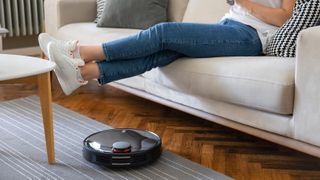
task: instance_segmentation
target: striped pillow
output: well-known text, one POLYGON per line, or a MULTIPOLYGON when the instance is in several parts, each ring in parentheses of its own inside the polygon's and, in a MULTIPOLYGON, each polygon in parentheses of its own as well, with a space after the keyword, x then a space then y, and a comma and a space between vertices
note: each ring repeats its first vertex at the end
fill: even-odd
POLYGON ((297 38, 300 31, 307 28, 317 25, 320 20, 320 0, 297 0, 293 13, 293 15, 275 34, 273 38, 267 46, 266 54, 271 56, 290 57, 295 57, 296 43, 297 38))
POLYGON ((97 5, 97 15, 95 20, 94 21, 96 24, 100 18, 101 19, 103 12, 106 0, 98 0, 96 1, 97 5))

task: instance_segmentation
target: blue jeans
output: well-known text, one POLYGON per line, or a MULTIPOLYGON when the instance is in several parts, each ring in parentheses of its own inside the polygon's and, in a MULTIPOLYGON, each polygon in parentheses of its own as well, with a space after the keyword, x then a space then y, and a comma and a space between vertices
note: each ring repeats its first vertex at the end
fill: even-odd
POLYGON ((258 35, 255 29, 239 22, 227 19, 217 24, 176 23, 161 23, 154 26, 135 35, 102 44, 106 57, 105 61, 97 62, 100 72, 99 84, 105 84, 117 80, 130 77, 141 74, 154 68, 164 66, 183 56, 198 58, 225 56, 254 56, 262 54, 262 46, 258 35))

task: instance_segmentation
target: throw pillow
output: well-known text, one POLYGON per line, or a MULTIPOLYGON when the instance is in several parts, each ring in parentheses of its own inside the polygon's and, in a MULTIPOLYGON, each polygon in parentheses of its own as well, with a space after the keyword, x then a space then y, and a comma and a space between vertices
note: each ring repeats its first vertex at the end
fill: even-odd
POLYGON ((107 0, 98 0, 96 1, 97 5, 97 14, 96 18, 94 22, 97 23, 101 17, 102 16, 105 4, 105 1, 107 0))
POLYGON ((275 35, 267 46, 266 54, 268 55, 284 57, 295 57, 296 46, 296 42, 299 32, 304 29, 317 25, 320 20, 320 0, 297 0, 293 13, 293 15, 275 34, 275 35))
POLYGON ((106 0, 102 17, 98 22, 97 27, 107 27, 124 28, 145 29, 158 23, 167 21, 167 12, 168 0, 106 0))

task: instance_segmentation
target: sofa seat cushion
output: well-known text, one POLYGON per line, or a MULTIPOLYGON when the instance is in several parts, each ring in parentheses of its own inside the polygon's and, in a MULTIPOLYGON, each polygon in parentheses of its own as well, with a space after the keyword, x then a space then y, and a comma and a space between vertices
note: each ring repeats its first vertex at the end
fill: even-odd
POLYGON ((80 41, 80 43, 87 44, 94 44, 101 43, 117 39, 123 37, 135 34, 141 31, 142 30, 136 29, 114 28, 97 28, 95 23, 91 22, 88 22, 84 23, 79 23, 69 24, 62 27, 58 30, 56 37, 66 40, 75 40, 75 39, 80 41))
POLYGON ((220 57, 218 58, 204 58, 200 59, 184 58, 178 60, 163 68, 157 68, 142 75, 147 79, 171 89, 188 94, 210 99, 244 106, 274 113, 283 114, 292 114, 293 110, 294 88, 294 70, 295 64, 294 59, 290 58, 264 57, 220 57))

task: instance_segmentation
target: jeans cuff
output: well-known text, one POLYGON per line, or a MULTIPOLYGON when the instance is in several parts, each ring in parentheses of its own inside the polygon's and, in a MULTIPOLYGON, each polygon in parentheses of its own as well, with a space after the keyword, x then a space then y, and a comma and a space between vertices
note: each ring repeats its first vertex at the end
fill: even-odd
POLYGON ((104 60, 109 61, 111 60, 110 56, 111 58, 112 53, 110 53, 111 51, 109 47, 110 46, 106 44, 108 43, 102 43, 102 46, 104 54, 106 59, 104 60))
POLYGON ((105 74, 103 68, 101 64, 101 62, 97 62, 98 68, 99 68, 99 72, 100 74, 98 79, 97 80, 99 85, 103 85, 107 83, 108 83, 107 80, 107 79, 104 74, 105 74))

